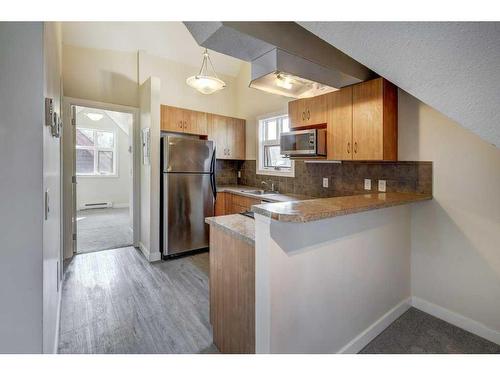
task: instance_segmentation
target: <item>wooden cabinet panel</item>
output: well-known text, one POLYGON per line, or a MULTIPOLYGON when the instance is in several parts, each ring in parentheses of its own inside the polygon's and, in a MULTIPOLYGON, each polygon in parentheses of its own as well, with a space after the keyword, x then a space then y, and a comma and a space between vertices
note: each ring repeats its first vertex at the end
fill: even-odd
POLYGON ((358 84, 353 87, 353 160, 383 160, 383 125, 382 80, 376 79, 358 84))
POLYGON ((352 132, 352 87, 347 87, 340 90, 327 94, 327 158, 330 160, 351 160, 353 155, 352 132))
POLYGON ((353 160, 397 160, 397 88, 392 84, 382 78, 377 79, 365 82, 353 86, 353 160))
POLYGON ((245 120, 233 118, 230 121, 230 125, 228 128, 228 138, 227 136, 228 144, 228 153, 231 159, 245 160, 245 141, 246 137, 245 130, 245 120))
POLYGON ((213 341, 221 353, 255 353, 255 251, 253 246, 213 226, 210 226, 210 251, 209 255, 210 269, 210 319, 213 329, 213 341))
POLYGON ((165 105, 161 105, 161 130, 166 131, 182 133, 187 133, 197 135, 207 135, 207 113, 195 111, 165 105))
POLYGON ((224 159, 228 158, 227 153, 227 122, 225 117, 213 114, 208 114, 208 139, 213 140, 215 144, 216 150, 216 158, 220 159, 224 159))
POLYGON ((184 132, 186 133, 198 135, 207 135, 207 114, 203 112, 193 111, 189 110, 185 110, 184 114, 185 122, 184 132))
POLYGON ((208 114, 208 139, 213 140, 216 145, 216 157, 219 159, 234 159, 245 160, 245 120, 212 114, 208 114))
POLYGON ((327 94, 309 98, 299 99, 288 103, 288 107, 290 119, 290 123, 292 128, 304 126, 323 124, 327 122, 327 94))
POLYGON ((228 194, 229 193, 223 192, 218 192, 217 195, 215 203, 215 216, 219 216, 226 215, 226 198, 228 194))
POLYGON ((180 108, 173 107, 164 105, 161 105, 161 116, 160 121, 161 125, 160 126, 162 131, 183 132, 184 120, 184 110, 180 108))

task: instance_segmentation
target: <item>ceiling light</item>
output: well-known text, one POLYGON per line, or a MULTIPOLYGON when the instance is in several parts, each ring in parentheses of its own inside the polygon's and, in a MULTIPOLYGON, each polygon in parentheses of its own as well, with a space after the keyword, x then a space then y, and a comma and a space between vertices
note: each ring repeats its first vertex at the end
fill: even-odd
POLYGON ((93 121, 98 121, 102 119, 103 118, 103 114, 97 113, 86 113, 86 116, 93 121))
POLYGON ((226 85, 223 81, 218 78, 207 50, 206 48, 203 55, 203 60, 201 68, 198 75, 192 76, 186 79, 186 83, 200 92, 204 94, 211 94, 222 89, 226 87, 226 85), (213 72, 213 76, 208 74, 208 63, 210 63, 210 66, 213 72))

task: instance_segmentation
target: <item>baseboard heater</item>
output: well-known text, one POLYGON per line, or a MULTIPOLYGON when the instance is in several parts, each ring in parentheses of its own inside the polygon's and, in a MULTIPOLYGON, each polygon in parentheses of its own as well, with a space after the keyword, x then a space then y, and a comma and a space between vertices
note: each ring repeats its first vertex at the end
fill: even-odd
POLYGON ((96 203, 87 203, 83 204, 80 208, 82 210, 92 209, 107 208, 112 208, 113 206, 112 202, 100 202, 96 203))

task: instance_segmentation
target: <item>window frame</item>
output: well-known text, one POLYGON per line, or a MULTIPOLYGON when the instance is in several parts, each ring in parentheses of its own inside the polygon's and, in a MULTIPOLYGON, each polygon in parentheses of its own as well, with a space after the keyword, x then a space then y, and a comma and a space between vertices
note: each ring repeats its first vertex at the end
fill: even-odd
POLYGON ((117 144, 118 142, 115 130, 110 130, 93 128, 82 126, 77 126, 75 132, 79 129, 89 130, 93 132, 94 142, 94 146, 81 146, 77 144, 75 139, 75 173, 77 178, 119 178, 118 167, 118 161, 117 144), (92 150, 94 153, 94 173, 78 173, 76 169, 76 149, 92 150), (99 151, 111 151, 113 156, 113 174, 102 174, 98 172, 98 159, 99 151), (97 143, 97 132, 105 132, 113 134, 113 148, 103 147, 99 147, 97 143))
POLYGON ((295 165, 294 160, 291 160, 291 164, 290 168, 285 168, 267 167, 264 165, 265 161, 265 157, 264 150, 266 146, 279 146, 280 144, 279 138, 280 130, 280 125, 276 127, 277 138, 274 140, 264 140, 265 128, 265 124, 266 122, 275 118, 279 118, 288 117, 289 122, 290 120, 287 112, 278 112, 262 115, 257 117, 257 132, 256 136, 257 140, 257 148, 256 173, 260 175, 264 175, 288 177, 295 177, 295 165))

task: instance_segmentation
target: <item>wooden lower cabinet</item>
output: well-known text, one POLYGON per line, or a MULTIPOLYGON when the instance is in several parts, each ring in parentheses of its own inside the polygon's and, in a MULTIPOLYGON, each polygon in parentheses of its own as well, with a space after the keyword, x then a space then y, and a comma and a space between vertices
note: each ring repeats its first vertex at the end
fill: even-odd
POLYGON ((219 229, 211 224, 210 229, 210 279, 209 283, 210 291, 210 320, 213 330, 213 341, 221 353, 237 353, 248 354, 255 353, 255 250, 253 246, 237 237, 219 229))
POLYGON ((249 197, 242 196, 237 194, 233 194, 229 192, 219 192, 216 199, 215 206, 215 216, 219 216, 226 215, 235 214, 250 210, 252 205, 261 204, 260 200, 249 197))

